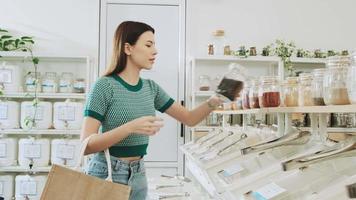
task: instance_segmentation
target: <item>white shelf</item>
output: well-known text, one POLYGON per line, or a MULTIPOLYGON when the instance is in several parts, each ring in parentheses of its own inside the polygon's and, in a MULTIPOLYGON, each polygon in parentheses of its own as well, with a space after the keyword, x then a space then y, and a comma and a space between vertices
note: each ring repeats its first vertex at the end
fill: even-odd
POLYGON ((221 128, 221 126, 194 126, 196 127, 191 127, 191 129, 200 130, 209 130, 214 129, 221 128))
POLYGON ((245 58, 246 57, 230 56, 222 56, 210 55, 212 56, 206 55, 208 56, 201 56, 193 58, 194 59, 197 61, 234 61, 239 62, 237 61, 246 62, 244 61, 251 62, 260 62, 277 63, 281 60, 279 57, 271 56, 249 56, 245 58))
MULTIPOLYGON (((356 133, 356 128, 345 128, 339 127, 341 128, 337 127, 328 127, 327 130, 327 132, 335 132, 350 133, 356 133)), ((312 129, 309 127, 301 127, 300 129, 302 130, 309 131, 312 129)))
POLYGON ((196 91, 195 94, 196 97, 209 97, 215 94, 215 92, 213 91, 196 91))
MULTIPOLYGON (((84 99, 86 98, 86 94, 82 93, 37 93, 37 97, 39 98, 56 99, 84 99)), ((2 97, 9 98, 34 98, 34 93, 16 92, 4 92, 4 95, 1 95, 0 98, 2 97)))
POLYGON ((326 63, 326 59, 324 58, 306 58, 292 57, 291 60, 292 63, 298 63, 313 64, 324 64, 326 63))
POLYGON ((65 130, 51 129, 41 130, 37 130, 31 129, 33 130, 15 129, 3 129, 5 130, 1 130, 1 134, 12 135, 80 135, 80 130, 65 130))
MULTIPOLYGON (((0 167, 0 172, 30 172, 29 167, 17 166, 11 166, 7 167, 0 167)), ((46 166, 48 167, 33 167, 31 171, 34 172, 49 172, 51 168, 51 166, 46 166)))
MULTIPOLYGON (((64 55, 44 54, 38 54, 35 52, 33 52, 34 56, 34 57, 38 57, 40 60, 52 60, 61 61, 59 60, 66 61, 84 61, 88 59, 89 58, 88 56, 76 55, 75 56, 71 55, 64 55)), ((0 56, 3 56, 0 59, 4 58, 7 60, 21 60, 25 58, 30 58, 30 54, 29 52, 13 51, 0 51, 0 56)))
POLYGON ((272 108, 252 109, 244 110, 224 111, 214 111, 214 113, 221 114, 227 114, 225 115, 232 114, 246 114, 267 113, 356 113, 356 104, 354 105, 339 105, 321 106, 317 106, 297 107, 278 107, 272 108))

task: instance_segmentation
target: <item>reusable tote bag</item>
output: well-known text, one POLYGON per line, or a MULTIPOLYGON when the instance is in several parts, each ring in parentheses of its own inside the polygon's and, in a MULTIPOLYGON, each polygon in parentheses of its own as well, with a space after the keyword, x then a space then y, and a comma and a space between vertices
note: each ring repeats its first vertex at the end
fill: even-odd
POLYGON ((106 180, 100 179, 96 177, 90 176, 85 174, 80 171, 85 150, 90 138, 95 135, 91 135, 84 140, 81 147, 80 158, 74 170, 64 167, 57 165, 53 165, 49 173, 48 178, 41 197, 41 200, 129 200, 130 190, 131 190, 129 186, 112 182, 112 172, 110 156, 108 150, 104 150, 108 169, 108 176, 106 180))

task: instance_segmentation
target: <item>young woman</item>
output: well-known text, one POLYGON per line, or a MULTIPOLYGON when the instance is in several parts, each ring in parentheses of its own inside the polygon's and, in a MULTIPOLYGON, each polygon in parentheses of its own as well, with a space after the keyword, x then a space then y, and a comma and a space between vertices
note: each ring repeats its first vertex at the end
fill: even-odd
POLYGON ((131 21, 125 21, 119 25, 115 33, 113 44, 113 52, 110 65, 103 76, 98 79, 93 86, 87 100, 84 113, 85 117, 82 128, 81 137, 82 140, 92 134, 96 134, 90 141, 85 152, 87 154, 95 153, 88 165, 87 174, 105 179, 107 176, 107 167, 103 150, 109 149, 112 161, 113 175, 113 181, 119 183, 130 185, 132 190, 130 199, 135 200, 145 199, 147 194, 147 182, 146 178, 143 158, 146 153, 149 137, 156 134, 163 125, 162 119, 155 117, 155 110, 166 113, 186 125, 193 126, 203 120, 221 101, 218 97, 214 96, 193 110, 189 111, 171 98, 159 85, 152 80, 140 78, 140 71, 143 69, 150 70, 154 63, 157 53, 155 46, 154 29, 150 26, 144 23, 131 21))

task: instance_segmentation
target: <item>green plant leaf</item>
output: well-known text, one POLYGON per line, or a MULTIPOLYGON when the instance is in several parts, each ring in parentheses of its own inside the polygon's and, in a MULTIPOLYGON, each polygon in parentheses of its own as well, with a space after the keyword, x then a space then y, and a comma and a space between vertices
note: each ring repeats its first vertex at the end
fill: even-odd
POLYGON ((7 30, 3 29, 0 28, 0 32, 9 32, 7 30))
POLYGON ((10 35, 4 35, 0 37, 2 38, 0 39, 8 39, 13 37, 10 35))
POLYGON ((19 43, 20 45, 24 45, 27 44, 23 41, 20 41, 19 43))
POLYGON ((33 63, 37 65, 39 62, 39 58, 38 57, 34 57, 32 60, 33 63))
POLYGON ((20 40, 21 39, 16 39, 15 42, 15 47, 17 48, 19 44, 20 40))
POLYGON ((22 38, 21 36, 21 40, 32 40, 32 37, 27 36, 23 36, 22 38))

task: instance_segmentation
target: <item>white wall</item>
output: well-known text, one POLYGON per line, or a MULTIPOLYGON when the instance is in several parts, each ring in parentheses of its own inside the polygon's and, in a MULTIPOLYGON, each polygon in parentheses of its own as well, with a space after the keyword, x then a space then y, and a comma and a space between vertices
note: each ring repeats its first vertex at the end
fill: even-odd
POLYGON ((207 51, 207 45, 212 32, 217 29, 225 29, 226 36, 234 50, 243 44, 248 48, 251 46, 257 46, 258 52, 264 46, 273 42, 278 38, 286 40, 293 40, 296 44, 299 47, 311 50, 318 48, 325 50, 332 49, 340 50, 345 49, 353 50, 356 46, 356 14, 355 10, 356 6, 356 1, 352 0, 244 0, 188 0, 187 11, 187 45, 188 55, 205 55, 207 51))
POLYGON ((13 33, 17 33, 23 35, 35 36, 36 45, 34 50, 39 53, 47 53, 71 55, 88 55, 97 58, 99 30, 99 5, 98 0, 47 0, 0 0, 0 28, 7 29, 13 33))

